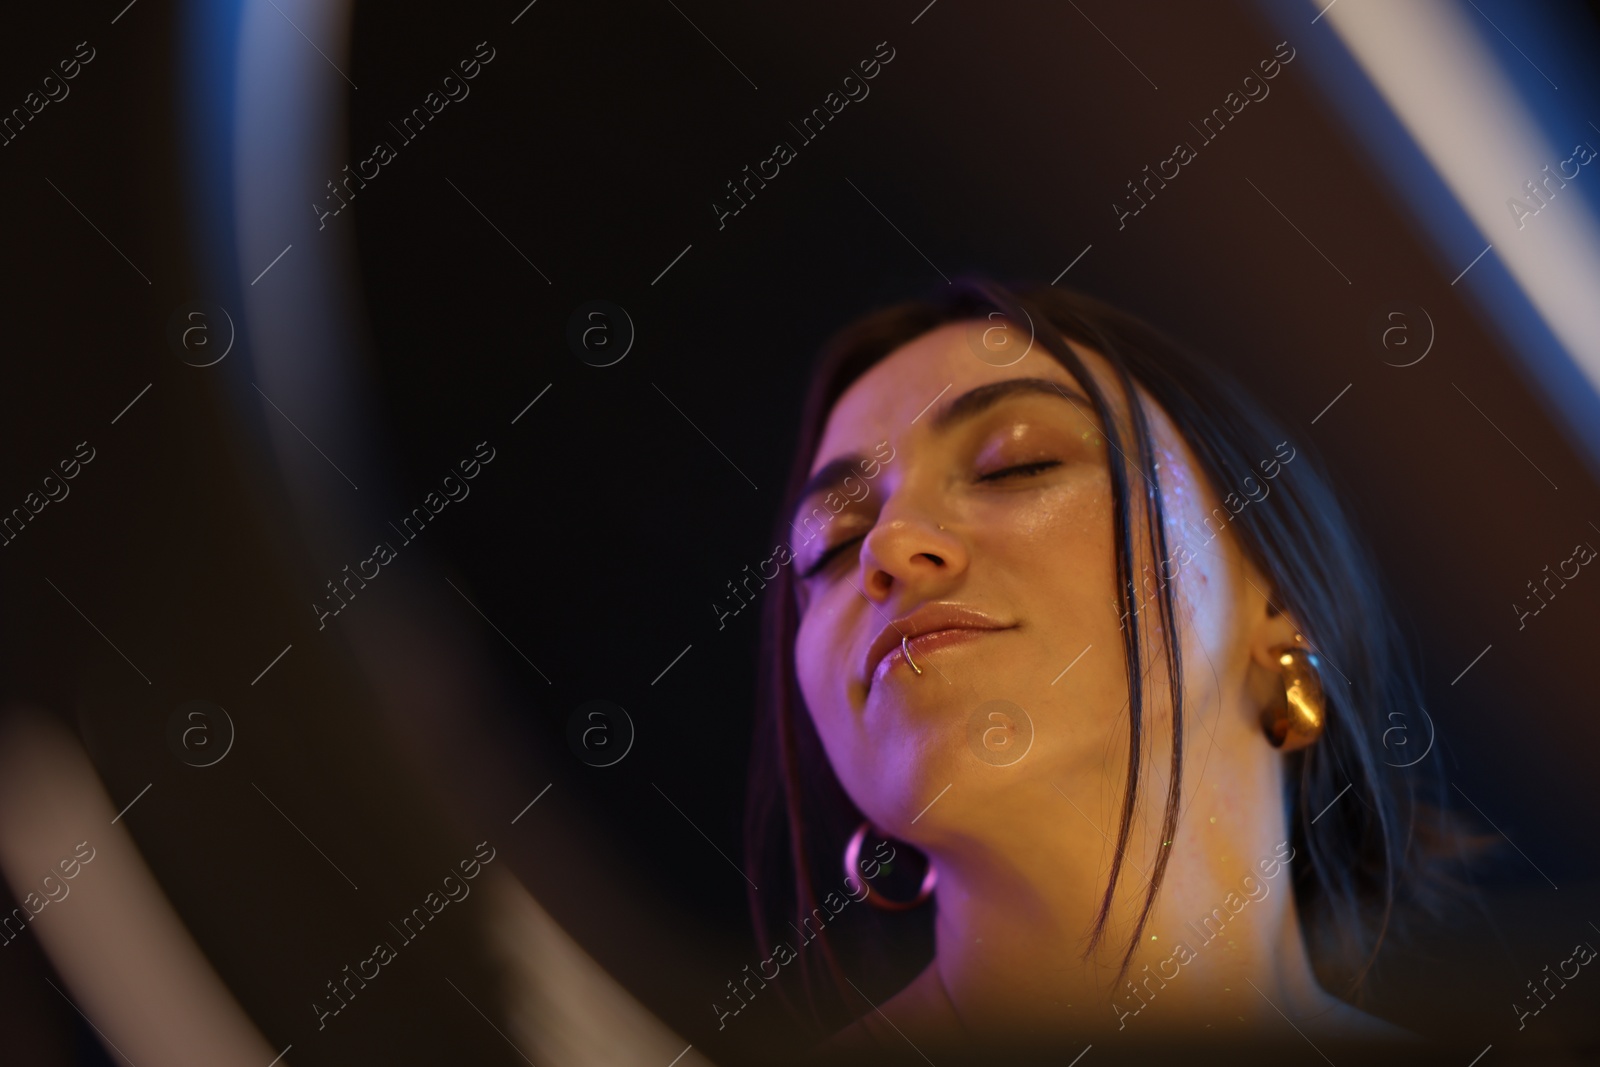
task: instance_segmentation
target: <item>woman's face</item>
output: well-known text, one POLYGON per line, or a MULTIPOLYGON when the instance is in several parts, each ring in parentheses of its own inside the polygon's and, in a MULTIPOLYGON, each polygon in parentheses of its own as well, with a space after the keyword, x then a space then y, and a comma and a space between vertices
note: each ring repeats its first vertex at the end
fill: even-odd
MULTIPOLYGON (((882 831, 915 843, 937 845, 945 835, 1003 835, 1006 813, 1049 801, 1049 789, 1107 812, 1096 798, 1118 800, 1127 756, 1128 693, 1115 574, 1113 511, 1106 441, 1080 383, 1039 345, 1004 368, 982 358, 971 340, 986 323, 949 323, 897 349, 854 383, 833 408, 811 470, 826 476, 793 517, 801 617, 795 650, 800 687, 833 768, 851 798, 882 831), (903 633, 919 674, 900 650, 903 633)), ((1168 561, 1135 555, 1139 595, 1153 615, 1163 561, 1177 591, 1185 660, 1191 720, 1218 742, 1220 695, 1244 691, 1254 621, 1264 614, 1264 596, 1227 533, 1210 540, 1204 520, 1219 503, 1184 442, 1156 404, 1146 398, 1167 519, 1168 561)), ((1164 674, 1154 669, 1145 692, 1146 727, 1157 740, 1171 729, 1164 674)), ((1126 428, 1126 408, 1101 356, 1075 345, 1126 428)), ((1259 727, 1240 714, 1219 736, 1222 744, 1260 743, 1259 727)), ((1144 515, 1134 508, 1135 536, 1143 539, 1144 515)), ((1129 471, 1137 500, 1143 479, 1129 471)))

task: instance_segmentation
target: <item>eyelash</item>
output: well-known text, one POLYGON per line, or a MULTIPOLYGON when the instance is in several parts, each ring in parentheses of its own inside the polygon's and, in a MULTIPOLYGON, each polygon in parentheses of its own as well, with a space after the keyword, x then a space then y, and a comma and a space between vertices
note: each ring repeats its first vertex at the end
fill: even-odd
MULTIPOLYGON (((1061 465, 1059 460, 1045 460, 1005 468, 979 476, 977 480, 981 482, 991 482, 1018 475, 1032 476, 1061 465)), ((798 576, 803 580, 810 579, 819 573, 837 556, 846 549, 864 539, 864 535, 848 539, 828 550, 809 568, 798 576)))
POLYGON ((1029 476, 1041 473, 1045 470, 1062 465, 1058 460, 1044 460, 1010 467, 979 476, 978 481, 982 482, 998 480, 1016 474, 1025 472, 1029 476))
POLYGON ((807 580, 817 575, 837 556, 843 551, 852 545, 864 539, 864 534, 844 541, 828 550, 809 568, 798 576, 803 580, 807 580))

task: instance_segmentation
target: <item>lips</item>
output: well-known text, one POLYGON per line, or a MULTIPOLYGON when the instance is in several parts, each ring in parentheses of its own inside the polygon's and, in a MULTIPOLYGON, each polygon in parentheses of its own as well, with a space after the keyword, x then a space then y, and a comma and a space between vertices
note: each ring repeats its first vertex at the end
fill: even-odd
POLYGON ((934 648, 965 641, 984 633, 1014 628, 1016 624, 1006 622, 976 609, 956 604, 928 604, 905 616, 895 619, 874 638, 867 651, 863 665, 862 677, 869 689, 882 661, 899 649, 903 636, 916 648, 928 651, 934 648))

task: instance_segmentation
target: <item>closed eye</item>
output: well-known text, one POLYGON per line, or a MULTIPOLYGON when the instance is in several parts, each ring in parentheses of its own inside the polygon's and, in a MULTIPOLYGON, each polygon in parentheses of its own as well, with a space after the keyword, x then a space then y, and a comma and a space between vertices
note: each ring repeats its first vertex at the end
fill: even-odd
POLYGON ((816 575, 844 550, 853 545, 864 540, 864 534, 844 541, 827 550, 806 570, 799 575, 802 580, 809 579, 816 575))
MULTIPOLYGON (((1059 460, 1043 460, 1009 467, 978 476, 979 482, 992 482, 1017 477, 1030 477, 1062 465, 1059 460)), ((824 552, 812 565, 798 576, 803 580, 810 579, 818 574, 841 553, 864 539, 863 535, 845 540, 824 552)))
POLYGON ((1005 468, 979 476, 977 480, 981 482, 995 481, 1018 476, 1026 477, 1038 474, 1045 470, 1062 465, 1058 460, 1045 460, 1005 468))

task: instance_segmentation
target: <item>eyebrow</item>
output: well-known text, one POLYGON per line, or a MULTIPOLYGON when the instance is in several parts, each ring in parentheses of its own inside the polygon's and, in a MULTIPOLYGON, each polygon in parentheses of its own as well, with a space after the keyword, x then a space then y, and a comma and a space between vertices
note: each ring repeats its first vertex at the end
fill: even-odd
POLYGON ((931 425, 935 431, 945 431, 957 423, 972 418, 1003 400, 1019 394, 1040 394, 1056 397, 1071 403, 1076 409, 1080 403, 1093 409, 1093 403, 1076 388, 1050 379, 1032 377, 1009 379, 976 387, 954 398, 934 416, 931 425))
POLYGON ((847 477, 854 476, 861 477, 856 470, 857 464, 868 459, 865 455, 857 454, 836 458, 827 463, 808 479, 797 498, 796 509, 813 495, 836 482, 841 482, 847 477))
MULTIPOLYGON (((1049 395, 1070 403, 1082 413, 1079 403, 1093 410, 1093 404, 1085 395, 1072 386, 1049 379, 1032 377, 1009 379, 976 387, 958 396, 946 404, 930 421, 935 432, 944 432, 956 424, 973 418, 982 412, 1010 397, 1027 394, 1049 395)), ((835 458, 827 463, 809 478, 796 498, 796 508, 820 490, 857 473, 856 466, 869 458, 862 453, 835 458)))

